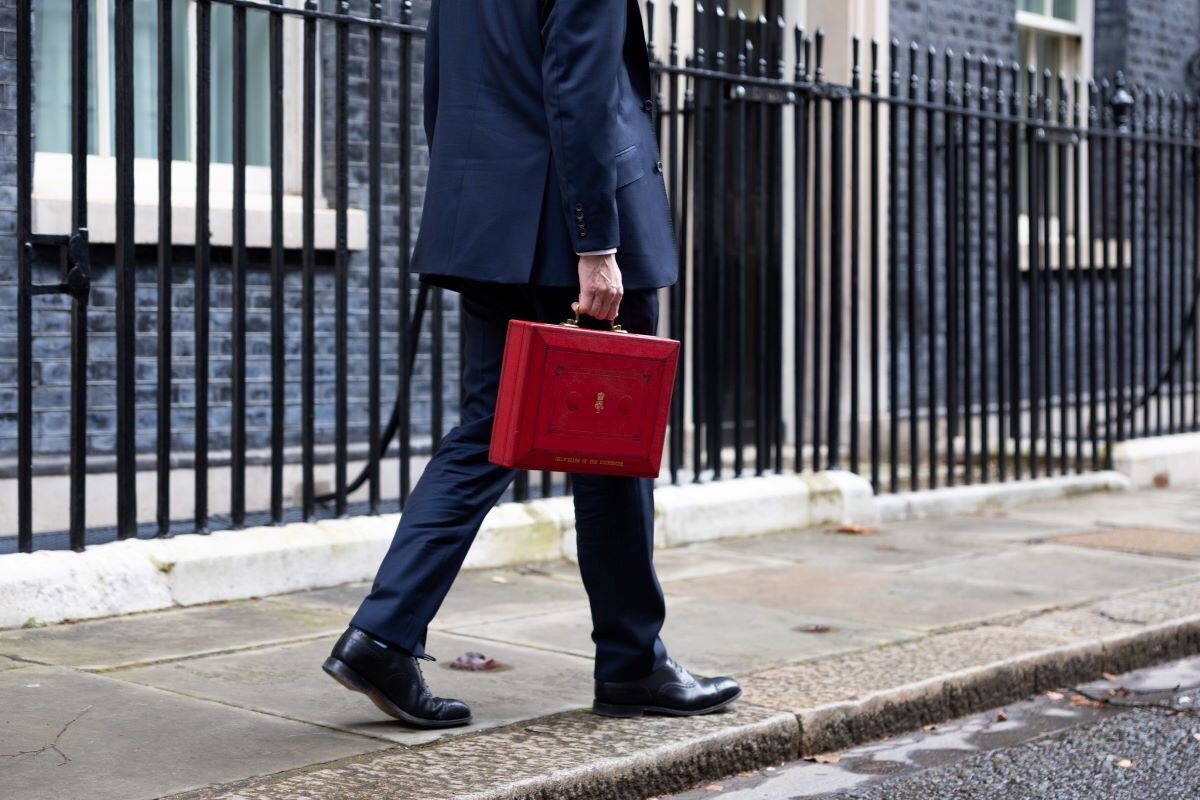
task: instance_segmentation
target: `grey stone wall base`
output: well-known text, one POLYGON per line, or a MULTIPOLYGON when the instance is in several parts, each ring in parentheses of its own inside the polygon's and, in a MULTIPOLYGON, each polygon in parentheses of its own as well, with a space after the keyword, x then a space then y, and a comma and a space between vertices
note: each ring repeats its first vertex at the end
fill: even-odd
MULTIPOLYGON (((400 516, 394 514, 182 536, 161 540, 129 540, 91 547, 83 553, 53 551, 0 556, 0 629, 22 626, 30 620, 48 623, 284 593, 371 579, 394 534, 400 516)), ((1087 492, 1120 491, 1135 487, 1200 483, 1200 433, 1124 442, 1113 448, 1114 471, 875 496, 865 478, 845 471, 769 476, 656 488, 655 497, 655 542, 659 549, 829 525, 863 525, 950 515, 1051 500, 1087 492)), ((465 568, 488 568, 576 558, 573 500, 563 497, 498 506, 489 514, 464 563, 465 568)))
POLYGON ((1192 433, 1126 441, 1113 446, 1113 467, 1127 476, 1135 488, 1164 487, 1172 485, 1191 485, 1200 484, 1200 433, 1192 433))
MULTIPOLYGON (((129 540, 94 546, 82 553, 51 551, 0 556, 0 629, 18 627, 29 622, 52 623, 284 593, 372 579, 393 536, 399 514, 326 520, 155 540, 129 540)), ((801 475, 777 475, 655 489, 655 547, 670 548, 703 541, 747 537, 820 526, 857 525, 968 512, 994 506, 1051 499, 1089 491, 1124 489, 1130 481, 1113 472, 875 497, 867 480, 843 470, 801 475)), ((465 568, 489 568, 576 558, 573 502, 569 497, 500 505, 489 514, 466 559, 465 568)))

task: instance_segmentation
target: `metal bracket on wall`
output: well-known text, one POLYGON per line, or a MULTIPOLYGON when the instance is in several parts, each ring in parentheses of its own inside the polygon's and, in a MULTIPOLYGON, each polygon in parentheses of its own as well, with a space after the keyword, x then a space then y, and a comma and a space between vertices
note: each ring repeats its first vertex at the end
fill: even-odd
POLYGON ((34 250, 36 246, 64 248, 63 280, 55 284, 35 284, 30 287, 32 295, 67 294, 80 303, 86 305, 90 296, 90 265, 87 229, 82 228, 70 235, 32 234, 26 245, 30 263, 34 263, 34 250))
POLYGON ((1032 126, 1028 128, 1030 138, 1042 142, 1046 142, 1056 144, 1064 144, 1074 146, 1078 145, 1080 141, 1078 134, 1072 131, 1041 127, 1042 126, 1032 126))

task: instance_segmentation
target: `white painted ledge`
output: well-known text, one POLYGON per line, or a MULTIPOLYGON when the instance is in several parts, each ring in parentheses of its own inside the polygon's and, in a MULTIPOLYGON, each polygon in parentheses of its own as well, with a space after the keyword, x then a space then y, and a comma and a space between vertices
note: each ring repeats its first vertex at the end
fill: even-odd
MULTIPOLYGON (((372 579, 393 537, 400 515, 392 514, 180 536, 161 540, 131 540, 95 546, 84 552, 44 552, 0 556, 0 628, 19 627, 31 619, 45 623, 241 599, 372 579)), ((821 525, 864 524, 960 513, 1061 497, 1083 492, 1121 490, 1133 485, 1127 477, 1115 472, 873 497, 868 481, 851 473, 836 471, 806 475, 769 476, 656 488, 655 543, 661 548, 765 534, 821 525)), ((466 568, 488 568, 577 557, 573 503, 570 497, 500 505, 490 512, 464 562, 466 568)))
POLYGON ((1200 485, 1200 433, 1183 434, 1126 441, 1114 445, 1112 453, 1113 465, 1116 470, 1128 476, 1135 488, 1162 487, 1173 485, 1200 485))
POLYGON ((1008 508, 1092 492, 1123 491, 1133 487, 1128 477, 1114 470, 1093 473, 990 484, 955 487, 879 496, 874 499, 879 520, 885 522, 930 518, 969 513, 990 509, 1008 508))

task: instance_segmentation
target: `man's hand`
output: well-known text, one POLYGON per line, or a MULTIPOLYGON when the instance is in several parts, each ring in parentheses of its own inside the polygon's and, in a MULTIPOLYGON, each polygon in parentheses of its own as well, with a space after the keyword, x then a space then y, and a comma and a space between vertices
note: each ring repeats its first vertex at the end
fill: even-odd
POLYGON ((616 261, 615 253, 605 255, 580 255, 578 266, 580 293, 578 304, 578 311, 601 320, 611 321, 617 317, 620 303, 624 293, 621 273, 616 261))

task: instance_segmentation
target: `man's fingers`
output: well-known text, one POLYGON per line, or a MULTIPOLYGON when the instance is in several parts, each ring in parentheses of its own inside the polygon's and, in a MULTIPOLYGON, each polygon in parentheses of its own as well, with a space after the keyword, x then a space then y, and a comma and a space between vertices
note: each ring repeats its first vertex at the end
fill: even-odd
POLYGON ((581 290, 578 311, 581 313, 592 314, 593 312, 596 300, 594 291, 590 287, 586 287, 581 290))
POLYGON ((610 291, 605 293, 602 312, 599 316, 599 318, 606 321, 610 321, 615 318, 620 297, 616 292, 610 291))

